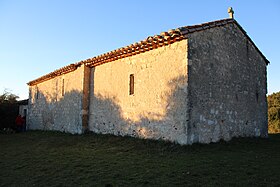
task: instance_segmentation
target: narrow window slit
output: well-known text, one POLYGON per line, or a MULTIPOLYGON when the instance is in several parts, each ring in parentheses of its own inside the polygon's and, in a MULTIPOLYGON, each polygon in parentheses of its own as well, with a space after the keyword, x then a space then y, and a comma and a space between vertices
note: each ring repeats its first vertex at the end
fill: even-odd
POLYGON ((133 95, 134 93, 134 74, 130 74, 129 85, 129 95, 133 95))

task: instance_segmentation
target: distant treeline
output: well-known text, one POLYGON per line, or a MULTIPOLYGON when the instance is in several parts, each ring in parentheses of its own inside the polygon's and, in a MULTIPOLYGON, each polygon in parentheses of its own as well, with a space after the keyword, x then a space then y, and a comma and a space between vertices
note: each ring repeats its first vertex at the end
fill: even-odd
POLYGON ((280 92, 279 92, 271 94, 267 97, 268 105, 268 125, 269 133, 280 133, 280 92))

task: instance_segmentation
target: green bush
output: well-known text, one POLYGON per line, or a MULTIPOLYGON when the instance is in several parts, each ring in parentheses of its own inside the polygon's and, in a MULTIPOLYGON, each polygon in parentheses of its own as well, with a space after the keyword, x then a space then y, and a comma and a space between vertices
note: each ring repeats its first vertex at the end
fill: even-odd
POLYGON ((268 129, 269 133, 280 133, 280 92, 277 92, 272 94, 267 97, 268 105, 268 129))

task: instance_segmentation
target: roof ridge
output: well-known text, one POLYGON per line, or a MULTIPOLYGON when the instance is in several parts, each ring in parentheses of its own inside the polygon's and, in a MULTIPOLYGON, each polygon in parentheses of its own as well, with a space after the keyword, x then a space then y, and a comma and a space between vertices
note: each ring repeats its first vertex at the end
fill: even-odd
POLYGON ((207 29, 219 26, 227 25, 225 24, 236 22, 234 19, 228 18, 227 19, 223 19, 214 21, 208 22, 203 23, 194 25, 180 27, 177 29, 179 29, 181 33, 185 35, 185 34, 192 33, 198 31, 207 29))
POLYGON ((85 60, 82 60, 74 64, 70 64, 45 75, 27 83, 27 84, 31 86, 60 75, 68 73, 75 70, 83 64, 89 67, 94 67, 102 64, 120 59, 131 56, 148 51, 180 41, 188 38, 188 34, 212 28, 217 27, 223 26, 230 23, 235 23, 243 33, 251 42, 256 49, 266 61, 266 64, 270 63, 257 47, 251 39, 247 34, 245 30, 240 26, 236 20, 231 18, 226 18, 228 19, 224 19, 193 25, 180 27, 176 29, 172 29, 168 31, 162 32, 159 35, 149 36, 145 39, 130 45, 113 50, 85 60))

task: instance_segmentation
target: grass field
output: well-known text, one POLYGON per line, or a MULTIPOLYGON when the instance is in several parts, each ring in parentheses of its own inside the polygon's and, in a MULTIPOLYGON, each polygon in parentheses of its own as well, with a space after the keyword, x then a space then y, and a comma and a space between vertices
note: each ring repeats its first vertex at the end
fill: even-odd
POLYGON ((270 135, 268 139, 261 139, 245 138, 235 139, 229 142, 223 142, 207 145, 196 144, 191 146, 181 146, 174 144, 160 141, 142 140, 126 137, 117 137, 109 135, 98 135, 94 134, 78 135, 73 135, 55 132, 32 131, 32 132, 13 134, 0 134, 0 185, 3 186, 280 186, 280 134, 270 135))

